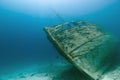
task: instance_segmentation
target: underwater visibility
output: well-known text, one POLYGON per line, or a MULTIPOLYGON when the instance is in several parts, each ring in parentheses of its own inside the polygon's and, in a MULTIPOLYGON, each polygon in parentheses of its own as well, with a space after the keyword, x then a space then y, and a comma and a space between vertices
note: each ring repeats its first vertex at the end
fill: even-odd
POLYGON ((78 0, 0 0, 0 80, 120 80, 120 23, 120 1, 118 0, 78 0))

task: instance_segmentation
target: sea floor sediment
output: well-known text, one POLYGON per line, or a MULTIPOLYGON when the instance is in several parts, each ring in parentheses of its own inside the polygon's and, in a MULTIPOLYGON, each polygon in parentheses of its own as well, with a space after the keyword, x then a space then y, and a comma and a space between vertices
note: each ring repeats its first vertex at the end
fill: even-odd
POLYGON ((48 63, 36 64, 26 67, 22 69, 17 70, 10 72, 7 74, 1 75, 0 80, 89 80, 81 73, 69 63, 55 62, 52 63, 48 63))

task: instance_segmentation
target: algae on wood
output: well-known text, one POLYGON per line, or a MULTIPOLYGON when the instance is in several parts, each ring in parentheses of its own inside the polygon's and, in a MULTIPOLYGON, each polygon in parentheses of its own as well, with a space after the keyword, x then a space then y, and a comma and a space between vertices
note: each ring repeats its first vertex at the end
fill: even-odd
POLYGON ((56 26, 50 27, 45 27, 45 31, 47 32, 47 35, 51 41, 55 46, 60 53, 67 59, 79 70, 89 77, 90 79, 101 80, 104 76, 104 74, 107 70, 110 65, 111 65, 110 58, 113 54, 114 49, 116 45, 116 41, 113 37, 113 36, 103 30, 99 27, 86 21, 76 21, 74 22, 67 22, 63 24, 60 24, 56 26))

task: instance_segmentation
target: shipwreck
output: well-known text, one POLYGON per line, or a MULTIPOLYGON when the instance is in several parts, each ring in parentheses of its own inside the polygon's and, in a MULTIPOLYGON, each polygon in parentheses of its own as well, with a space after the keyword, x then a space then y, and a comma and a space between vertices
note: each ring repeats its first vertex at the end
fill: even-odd
MULTIPOLYGON (((65 23, 50 27, 45 27, 44 29, 47 34, 47 35, 49 39, 53 44, 60 54, 63 56, 70 62, 80 71, 90 79, 93 80, 108 80, 106 79, 105 79, 107 71, 111 65, 112 64, 111 57, 113 57, 117 42, 117 40, 109 33, 105 31, 105 30, 98 26, 87 21, 84 21, 81 20, 77 21, 65 22, 65 23)), ((114 79, 111 78, 110 80, 114 80, 114 79)), ((120 79, 115 79, 115 80, 119 80, 120 79)))

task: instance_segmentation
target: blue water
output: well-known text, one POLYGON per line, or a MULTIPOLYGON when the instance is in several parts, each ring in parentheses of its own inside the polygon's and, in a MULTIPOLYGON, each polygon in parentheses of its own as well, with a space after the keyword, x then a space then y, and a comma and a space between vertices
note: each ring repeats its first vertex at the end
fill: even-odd
POLYGON ((26 0, 27 1, 18 0, 18 2, 15 0, 1 0, 0 3, 0 66, 3 67, 9 66, 17 64, 26 64, 26 63, 30 64, 36 62, 41 63, 55 61, 57 56, 60 56, 53 46, 52 45, 47 38, 45 33, 42 29, 47 26, 51 26, 62 23, 52 10, 53 8, 65 21, 86 20, 101 26, 102 27, 103 27, 114 35, 119 39, 120 39, 120 1, 118 0, 105 0, 107 1, 101 0, 90 0, 92 1, 87 0, 83 1, 84 0, 55 0, 49 1, 45 0, 32 0, 30 1, 26 0))

